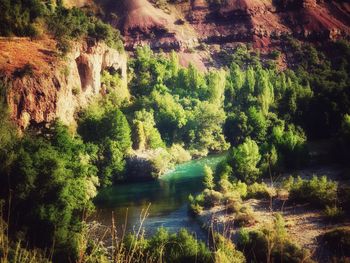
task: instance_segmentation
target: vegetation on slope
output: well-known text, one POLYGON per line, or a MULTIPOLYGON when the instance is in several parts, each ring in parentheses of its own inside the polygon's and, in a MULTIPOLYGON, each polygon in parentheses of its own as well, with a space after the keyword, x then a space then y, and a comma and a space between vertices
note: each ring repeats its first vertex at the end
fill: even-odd
POLYGON ((70 50, 70 40, 78 40, 82 38, 89 37, 101 41, 105 41, 107 45, 122 51, 123 47, 119 31, 92 15, 86 14, 78 8, 73 8, 69 9, 64 7, 61 1, 49 1, 45 2, 37 0, 18 0, 14 1, 8 0, 0 0, 0 12, 2 15, 0 19, 0 36, 17 36, 38 37, 44 34, 52 35, 58 42, 57 47, 61 52, 65 53, 70 50))
MULTIPOLYGON (((348 165, 350 137, 350 101, 349 97, 350 47, 347 42, 332 42, 330 54, 289 39, 288 47, 300 66, 281 72, 271 62, 267 68, 260 63, 260 58, 245 48, 239 47, 234 54, 229 55, 227 68, 202 73, 193 66, 181 67, 175 52, 168 57, 162 53, 156 54, 148 47, 139 47, 129 65, 131 103, 125 102, 115 89, 121 82, 116 72, 102 72, 102 81, 106 87, 106 93, 96 102, 79 114, 79 128, 74 136, 58 120, 42 131, 28 130, 21 136, 14 133, 15 129, 8 118, 4 91, 6 86, 1 83, 0 124, 0 198, 5 201, 3 217, 11 221, 8 238, 18 241, 21 237, 32 247, 53 248, 55 261, 74 261, 81 257, 81 240, 86 226, 82 220, 93 210, 92 200, 99 187, 104 187, 128 178, 126 161, 131 151, 154 151, 161 149, 161 155, 154 157, 153 164, 158 172, 166 166, 210 153, 228 150, 228 157, 215 171, 205 168, 205 190, 197 196, 190 198, 192 210, 197 213, 206 208, 225 203, 229 212, 235 214, 238 227, 255 223, 252 210, 241 202, 248 197, 270 197, 276 194, 265 184, 261 183, 262 179, 286 170, 296 169, 305 166, 309 158, 306 140, 324 138, 337 140, 339 158, 348 165)), ((41 30, 49 30, 58 42, 58 47, 63 53, 68 51, 70 41, 89 37, 107 42, 110 46, 122 48, 119 33, 108 25, 76 8, 68 9, 62 6, 35 0, 0 1, 0 35, 39 36, 41 30)), ((166 259, 170 262, 192 261, 209 262, 229 262, 234 257, 239 262, 245 262, 245 258, 230 241, 219 236, 214 238, 217 245, 209 248, 185 231, 172 235, 163 229, 148 239, 130 235, 123 244, 125 251, 139 251, 128 260, 140 261, 166 259)), ((286 240, 282 218, 276 217, 275 228, 242 234, 239 245, 249 261, 253 257, 251 248, 259 244, 260 251, 255 251, 260 261, 283 258, 284 262, 300 261, 308 257, 306 252, 286 240)), ((324 177, 310 180, 291 179, 284 184, 290 193, 290 199, 299 202, 308 201, 326 210, 329 215, 335 214, 338 185, 324 177)), ((101 252, 100 257, 107 261, 108 252, 101 252)), ((341 204, 348 205, 348 199, 344 198, 341 204)))

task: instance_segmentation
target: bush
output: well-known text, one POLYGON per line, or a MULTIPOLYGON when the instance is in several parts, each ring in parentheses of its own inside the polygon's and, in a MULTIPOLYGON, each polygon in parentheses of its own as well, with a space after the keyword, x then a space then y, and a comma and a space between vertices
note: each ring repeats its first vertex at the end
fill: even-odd
POLYGON ((183 163, 191 160, 192 158, 189 152, 184 149, 180 144, 174 144, 170 147, 169 152, 172 157, 172 162, 174 162, 176 164, 183 163))
POLYGON ((30 63, 26 63, 22 68, 18 68, 13 72, 14 77, 22 78, 26 76, 33 77, 34 73, 34 66, 30 63))
POLYGON ((150 258, 157 259, 166 259, 166 262, 172 262, 176 263, 187 262, 197 262, 202 263, 211 262, 211 254, 210 250, 206 247, 204 243, 195 239, 187 230, 181 229, 178 233, 170 234, 165 228, 160 228, 154 235, 145 242, 144 250, 143 255, 150 255, 150 258))
POLYGON ((247 194, 247 198, 266 199, 276 196, 276 192, 274 188, 268 186, 264 183, 258 183, 256 182, 248 186, 247 194))
POLYGON ((234 198, 228 198, 226 202, 226 211, 229 213, 235 213, 239 212, 242 206, 241 201, 241 200, 234 198))
POLYGON ((344 214, 344 213, 339 207, 335 206, 329 206, 327 205, 324 210, 324 216, 325 216, 327 220, 332 221, 332 222, 341 220, 344 214))
POLYGON ((290 179, 286 186, 289 190, 289 200, 297 202, 309 202, 317 207, 324 207, 327 205, 332 205, 335 203, 337 196, 337 183, 332 181, 333 180, 328 180, 326 176, 318 177, 314 175, 311 180, 300 179, 301 177, 290 179))
POLYGON ((242 252, 238 251, 235 246, 230 239, 226 238, 223 236, 219 234, 215 234, 214 240, 214 250, 215 248, 214 257, 214 262, 223 263, 245 263, 246 261, 244 256, 242 252))
POLYGON ((104 109, 98 105, 92 105, 81 114, 83 115, 79 121, 78 132, 82 137, 85 143, 92 145, 91 149, 94 157, 94 163, 99 169, 99 176, 102 186, 107 186, 117 181, 125 178, 124 173, 126 164, 125 163, 125 158, 131 148, 131 132, 130 127, 124 114, 118 109, 104 109))
POLYGON ((325 244, 330 250, 335 257, 338 258, 350 257, 350 227, 340 227, 331 230, 327 232, 323 235, 323 239, 325 243, 325 244))
POLYGON ((285 228, 285 224, 281 215, 277 214, 273 226, 262 228, 263 229, 249 231, 243 228, 238 232, 238 248, 243 252, 246 257, 248 262, 266 262, 266 258, 270 262, 278 262, 293 263, 306 262, 311 263, 310 255, 309 251, 300 248, 288 239, 285 228))
POLYGON ((243 206, 238 210, 240 211, 236 212, 234 224, 237 226, 241 227, 245 227, 254 225, 256 221, 253 211, 251 208, 252 207, 243 206))
POLYGON ((109 46, 116 49, 121 52, 123 51, 123 45, 119 31, 113 28, 109 25, 94 17, 87 16, 83 11, 78 8, 74 7, 70 9, 66 8, 60 5, 48 16, 47 22, 50 33, 52 33, 58 42, 58 48, 63 54, 69 51, 70 47, 69 40, 76 40, 88 36, 97 40, 98 41, 104 41, 109 46))
POLYGON ((223 198, 223 196, 221 193, 214 190, 205 189, 203 192, 204 198, 203 203, 204 207, 208 208, 213 207, 220 204, 223 198))
POLYGON ((188 198, 189 200, 189 208, 191 212, 195 215, 199 215, 203 210, 204 202, 204 194, 202 193, 194 197, 190 194, 188 198))
POLYGON ((292 125, 288 125, 286 131, 280 126, 274 127, 272 133, 273 141, 277 149, 280 158, 286 168, 290 169, 299 168, 306 164, 309 159, 309 155, 308 150, 306 146, 306 136, 301 128, 296 127, 292 125))

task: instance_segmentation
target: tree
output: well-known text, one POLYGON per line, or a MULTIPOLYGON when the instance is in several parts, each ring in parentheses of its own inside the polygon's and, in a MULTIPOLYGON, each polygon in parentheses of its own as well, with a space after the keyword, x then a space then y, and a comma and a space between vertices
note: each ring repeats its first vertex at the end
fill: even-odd
POLYGON ((213 173, 212 169, 209 166, 205 165, 204 168, 204 174, 203 183, 205 187, 211 190, 215 187, 213 173))
POLYGON ((233 169, 234 175, 239 179, 245 182, 250 183, 254 182, 259 178, 260 172, 258 167, 257 167, 261 157, 257 143, 253 140, 247 138, 244 143, 232 149, 231 153, 229 157, 229 161, 233 169))
POLYGON ((257 109, 256 107, 250 107, 248 110, 248 120, 251 138, 259 142, 263 142, 266 141, 267 130, 268 126, 267 121, 262 111, 257 109))
POLYGON ((100 109, 95 109, 91 112, 87 111, 80 122, 78 130, 86 143, 91 143, 98 148, 94 162, 94 163, 99 169, 99 177, 101 180, 102 187, 110 185, 117 180, 121 179, 124 175, 125 165, 125 158, 132 146, 130 126, 124 114, 118 109, 108 109, 106 113, 104 110, 100 111, 100 109))
POLYGON ((292 125, 288 125, 286 130, 284 130, 284 126, 277 126, 273 128, 272 133, 272 138, 273 142, 276 146, 278 152, 286 168, 295 168, 300 167, 308 161, 308 153, 306 145, 306 137, 302 130, 292 125))
POLYGON ((52 142, 41 136, 30 137, 26 136, 17 142, 13 150, 13 159, 8 168, 8 177, 0 170, 0 183, 9 187, 10 192, 1 193, 1 197, 5 200, 11 200, 11 222, 16 222, 17 230, 21 232, 31 244, 46 248, 54 242, 56 250, 74 254, 74 246, 80 227, 79 223, 83 213, 90 212, 93 205, 91 201, 97 192, 98 180, 96 176, 97 170, 91 163, 90 157, 81 141, 68 134, 68 129, 57 121, 47 133, 52 142))
POLYGON ((154 119, 153 112, 149 112, 144 109, 143 110, 135 112, 135 116, 133 121, 134 127, 134 141, 135 141, 134 145, 136 149, 155 149, 160 147, 165 148, 165 145, 157 128, 156 128, 154 119))

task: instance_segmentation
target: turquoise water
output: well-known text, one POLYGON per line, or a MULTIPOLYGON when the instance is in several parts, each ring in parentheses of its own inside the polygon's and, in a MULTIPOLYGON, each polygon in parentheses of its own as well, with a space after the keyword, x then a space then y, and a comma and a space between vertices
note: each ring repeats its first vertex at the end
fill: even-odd
POLYGON ((202 181, 203 173, 203 168, 205 164, 213 168, 221 161, 225 158, 225 154, 221 154, 190 161, 176 166, 174 170, 170 171, 157 180, 153 181, 134 183, 128 183, 115 186, 102 190, 96 199, 97 213, 97 220, 105 225, 110 225, 112 211, 114 211, 117 223, 120 227, 124 223, 127 215, 126 231, 132 231, 138 228, 140 224, 140 213, 150 204, 148 216, 143 225, 146 234, 151 234, 155 232, 158 227, 166 227, 169 231, 175 232, 181 228, 186 228, 192 232, 195 232, 199 238, 205 238, 205 233, 203 233, 197 221, 188 214, 187 203, 189 194, 195 194, 199 192, 203 189, 202 181))

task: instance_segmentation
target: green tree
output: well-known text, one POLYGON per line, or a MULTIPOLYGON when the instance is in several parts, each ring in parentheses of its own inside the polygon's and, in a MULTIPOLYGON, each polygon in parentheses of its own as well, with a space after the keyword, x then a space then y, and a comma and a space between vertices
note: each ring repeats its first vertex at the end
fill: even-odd
POLYGON ((229 157, 229 161, 232 166, 234 174, 241 180, 248 183, 252 183, 258 179, 260 174, 259 168, 257 167, 261 157, 257 143, 253 140, 247 138, 244 143, 232 149, 229 157))
POLYGON ((1 171, 0 176, 0 184, 9 186, 9 192, 4 192, 1 197, 7 200, 11 200, 11 222, 16 222, 17 226, 16 231, 21 231, 27 241, 36 246, 47 247, 55 243, 56 253, 64 252, 66 256, 69 254, 74 256, 75 243, 79 233, 80 226, 79 222, 82 215, 90 211, 93 206, 91 200, 97 194, 98 179, 96 175, 97 169, 91 163, 91 159, 80 140, 68 134, 67 128, 58 122, 47 132, 53 143, 40 136, 31 137, 27 136, 18 141, 14 149, 13 159, 6 174, 1 171))
POLYGON ((292 125, 288 125, 286 131, 284 130, 284 126, 277 126, 273 128, 272 133, 272 138, 273 142, 276 146, 278 152, 281 158, 283 158, 282 161, 287 168, 295 168, 300 167, 308 161, 308 151, 306 145, 306 137, 302 130, 292 125))
POLYGON ((204 168, 204 174, 203 183, 205 187, 211 190, 215 187, 214 180, 213 172, 211 168, 209 166, 205 165, 204 168))
POLYGON ((124 176, 125 164, 125 157, 131 149, 132 144, 131 137, 131 130, 125 115, 118 109, 109 109, 106 111, 93 107, 87 110, 79 123, 78 132, 86 143, 91 143, 97 147, 98 149, 95 154, 96 156, 94 160, 95 165, 99 168, 99 176, 101 180, 101 185, 104 186, 110 185, 124 176))
POLYGON ((147 112, 144 108, 143 110, 135 112, 135 116, 133 121, 134 127, 134 141, 135 141, 134 145, 136 149, 155 149, 160 147, 164 148, 165 145, 157 128, 156 128, 154 119, 153 112, 147 112))

